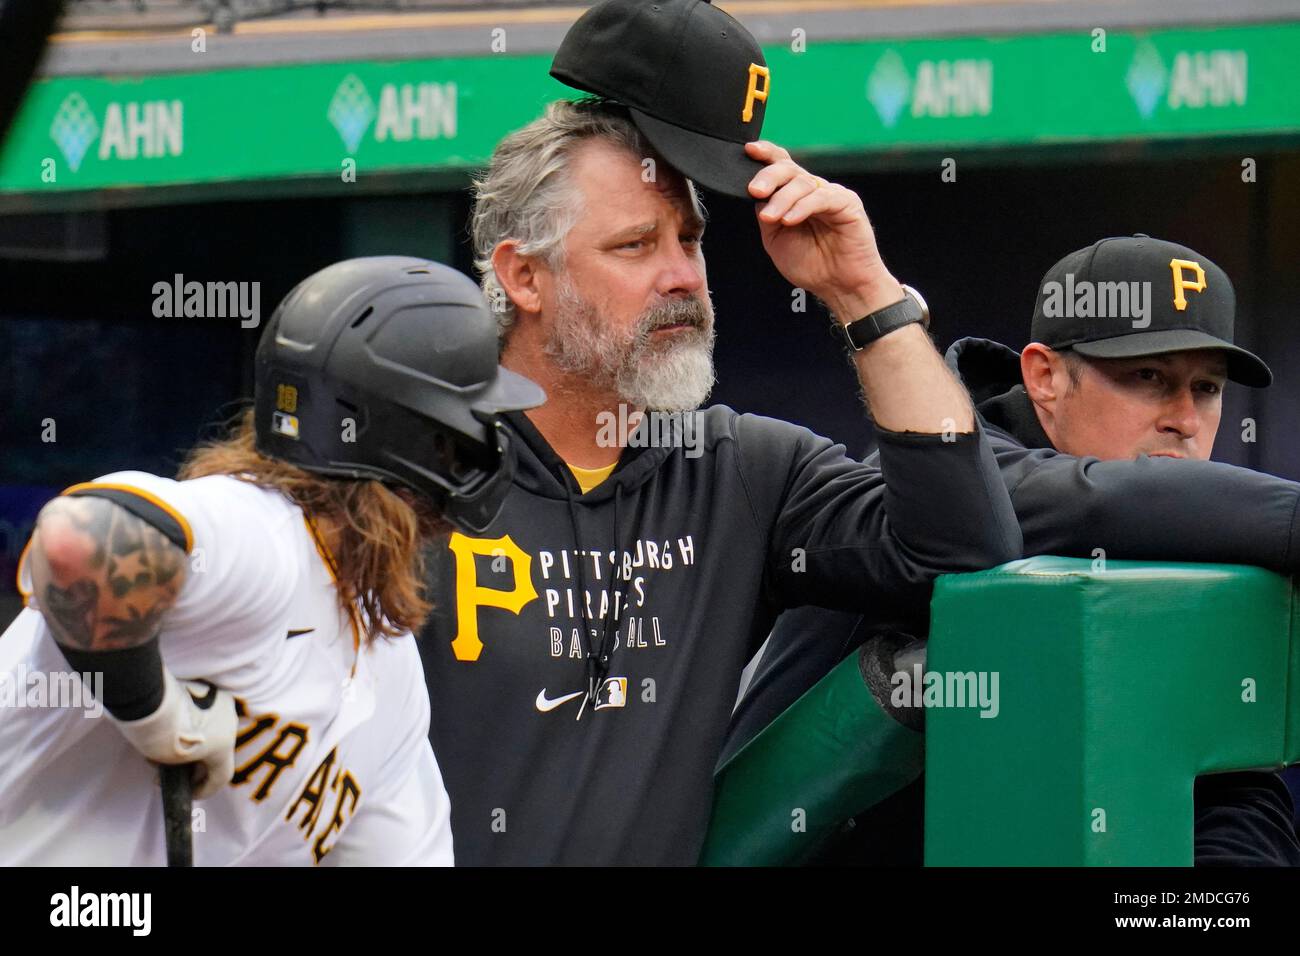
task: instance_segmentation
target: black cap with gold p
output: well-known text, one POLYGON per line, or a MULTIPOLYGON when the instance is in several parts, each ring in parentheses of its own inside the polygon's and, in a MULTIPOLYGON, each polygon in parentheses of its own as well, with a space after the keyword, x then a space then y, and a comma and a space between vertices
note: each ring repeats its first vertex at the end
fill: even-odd
POLYGON ((604 0, 586 11, 570 28, 554 58, 550 74, 566 85, 627 105, 633 121, 655 149, 681 173, 706 188, 737 197, 750 198, 747 185, 764 165, 745 154, 744 143, 760 138, 770 87, 770 73, 757 41, 737 20, 705 0, 604 0))

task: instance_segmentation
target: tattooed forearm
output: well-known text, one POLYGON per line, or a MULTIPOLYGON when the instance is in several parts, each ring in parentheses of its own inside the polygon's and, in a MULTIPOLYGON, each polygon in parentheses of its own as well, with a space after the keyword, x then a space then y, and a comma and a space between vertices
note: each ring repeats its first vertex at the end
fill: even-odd
POLYGON ((73 581, 66 589, 49 582, 43 589, 38 585, 38 594, 41 608, 59 643, 85 649, 92 646, 99 601, 99 589, 93 580, 85 578, 73 581))
POLYGON ((59 643, 86 650, 122 649, 144 643, 158 632, 162 616, 173 605, 185 578, 185 553, 152 526, 112 502, 97 498, 57 498, 41 511, 29 556, 38 605, 59 643))

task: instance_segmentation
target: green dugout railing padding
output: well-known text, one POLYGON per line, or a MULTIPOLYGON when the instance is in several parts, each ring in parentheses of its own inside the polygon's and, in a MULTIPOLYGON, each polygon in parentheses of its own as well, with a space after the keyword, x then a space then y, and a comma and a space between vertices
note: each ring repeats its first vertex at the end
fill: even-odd
POLYGON ((923 735, 902 725, 883 711, 870 692, 861 673, 858 653, 848 657, 741 749, 718 771, 712 819, 700 861, 704 865, 782 865, 798 863, 809 856, 839 825, 918 778, 923 768, 923 735))
POLYGON ((864 682, 856 653, 844 661, 719 769, 712 820, 700 863, 712 865, 778 865, 802 862, 840 825, 926 772, 926 864, 938 865, 1190 865, 1193 861, 1193 785, 1200 774, 1300 764, 1300 608, 1290 579, 1256 568, 1224 565, 1147 563, 1038 557, 975 574, 942 577, 935 587, 927 665, 912 689, 926 706, 926 738, 884 714, 864 682))
POLYGON ((935 586, 927 675, 998 674, 999 701, 995 718, 969 706, 926 706, 926 865, 1190 865, 1193 860, 1193 783, 1200 774, 1255 768, 1277 768, 1300 759, 1300 704, 1297 700, 1296 605, 1290 580, 1260 569, 1232 565, 1163 565, 1036 557, 977 574, 945 577, 935 586))

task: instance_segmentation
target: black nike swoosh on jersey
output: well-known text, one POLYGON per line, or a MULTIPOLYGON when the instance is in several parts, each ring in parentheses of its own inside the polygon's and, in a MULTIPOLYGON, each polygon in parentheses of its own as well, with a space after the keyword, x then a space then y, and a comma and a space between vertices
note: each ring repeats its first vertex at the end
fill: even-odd
POLYGON ((289 629, 287 632, 286 639, 290 639, 310 633, 314 631, 314 628, 308 628, 304 629, 289 629))

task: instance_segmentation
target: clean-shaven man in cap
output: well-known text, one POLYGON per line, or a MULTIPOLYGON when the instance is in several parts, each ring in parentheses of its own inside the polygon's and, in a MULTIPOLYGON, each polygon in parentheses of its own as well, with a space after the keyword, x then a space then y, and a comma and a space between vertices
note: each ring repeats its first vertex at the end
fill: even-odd
MULTIPOLYGON (((1227 275, 1208 258, 1184 246, 1140 235, 1105 239, 1062 259, 1042 278, 1028 344, 1019 354, 1003 345, 978 338, 961 339, 949 348, 946 360, 967 386, 986 427, 1022 527, 1026 553, 1089 557, 1100 547, 1108 558, 1251 564, 1286 573, 1300 572, 1300 484, 1209 460, 1220 422, 1223 389, 1228 380, 1255 388, 1270 385, 1272 373, 1261 359, 1233 343, 1235 295, 1227 275)), ((925 635, 928 625, 922 617, 843 614, 808 608, 782 616, 735 713, 725 752, 728 757, 801 696, 842 658, 865 644, 867 661, 918 650, 899 646, 898 632, 925 635)), ((1196 786, 1196 863, 1300 865, 1289 792, 1274 773, 1246 772, 1201 777, 1196 786)), ((883 863, 921 863, 921 787, 919 781, 859 818, 850 841, 835 852, 844 859, 883 863)), ((915 727, 918 714, 893 711, 905 723, 915 727)), ((888 684, 876 696, 888 711, 888 684)))
POLYGON ((550 398, 536 413, 507 419, 519 469, 500 516, 481 536, 457 535, 433 556, 434 616, 421 639, 432 704, 431 736, 450 793, 458 862, 473 864, 690 864, 696 862, 709 817, 712 777, 744 665, 761 643, 780 609, 810 603, 866 610, 888 593, 919 588, 940 573, 983 569, 1018 556, 1021 543, 1008 498, 967 397, 926 336, 924 307, 885 269, 859 197, 806 171, 774 144, 756 140, 767 98, 768 70, 752 37, 724 12, 696 0, 612 0, 584 13, 558 51, 554 73, 604 100, 550 103, 545 116, 504 138, 475 187, 473 238, 485 292, 500 309, 502 363, 542 383, 550 398), (753 201, 766 252, 785 277, 823 300, 853 343, 860 380, 882 435, 879 465, 855 463, 836 445, 798 426, 717 407, 697 411, 712 386, 714 322, 702 243, 704 219, 692 181, 753 201), (610 423, 641 419, 632 440, 611 439, 610 423))

